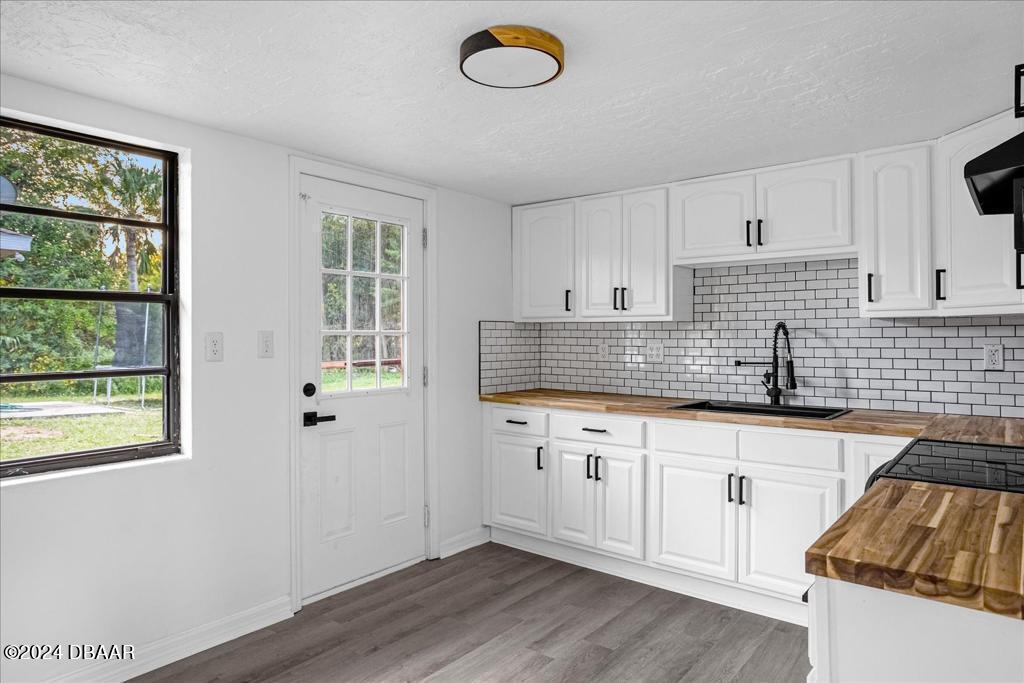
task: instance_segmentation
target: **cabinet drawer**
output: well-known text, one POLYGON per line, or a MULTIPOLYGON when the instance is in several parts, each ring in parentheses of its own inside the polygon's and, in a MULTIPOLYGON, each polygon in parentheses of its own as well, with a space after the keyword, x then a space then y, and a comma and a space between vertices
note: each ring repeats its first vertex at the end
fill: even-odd
POLYGON ((553 438, 585 441, 596 443, 637 448, 644 448, 644 421, 609 417, 602 414, 592 415, 551 415, 553 438))
POLYGON ((658 452, 664 452, 735 459, 737 455, 737 429, 689 423, 673 423, 659 422, 655 424, 654 446, 658 452))
POLYGON ((547 420, 548 416, 545 412, 503 408, 493 408, 492 413, 491 430, 518 434, 540 436, 547 436, 547 420))
POLYGON ((842 471, 842 439, 824 436, 741 430, 739 437, 739 458, 744 461, 793 466, 832 471, 842 471))

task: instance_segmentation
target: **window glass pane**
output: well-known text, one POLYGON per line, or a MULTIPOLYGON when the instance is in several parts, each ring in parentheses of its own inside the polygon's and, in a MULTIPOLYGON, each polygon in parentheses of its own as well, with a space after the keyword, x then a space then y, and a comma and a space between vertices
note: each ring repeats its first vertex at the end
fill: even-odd
POLYGON ((322 337, 321 392, 330 392, 347 391, 348 386, 347 375, 347 338, 343 336, 330 335, 322 337))
POLYGON ((14 383, 0 384, 0 459, 7 461, 89 450, 157 442, 166 438, 163 420, 163 376, 141 377, 14 383))
POLYGON ((138 228, 3 212, 0 216, 0 286, 41 288, 157 292, 161 292, 164 232, 158 229, 138 228))
POLYGON ((381 308, 382 330, 402 330, 402 281, 383 278, 380 280, 381 286, 381 308))
POLYGON ((402 336, 382 336, 381 387, 404 386, 404 345, 402 336))
POLYGON ((376 338, 372 336, 352 336, 352 363, 353 367, 352 384, 352 390, 377 388, 376 357, 376 338))
POLYGON ((158 222, 163 218, 164 168, 162 159, 2 126, 0 130, 0 173, 18 188, 15 204, 158 222))
POLYGON ((352 271, 376 272, 376 221, 360 218, 352 218, 352 271))
POLYGON ((347 247, 348 243, 348 216, 333 214, 325 212, 322 216, 322 266, 326 268, 346 270, 348 261, 347 247))
POLYGON ((323 273, 322 278, 322 324, 325 329, 347 329, 346 311, 347 307, 347 276, 323 273))
POLYGON ((403 242, 402 238, 403 226, 395 224, 381 223, 381 239, 382 243, 381 254, 381 272, 389 274, 402 274, 402 252, 403 242))
POLYGON ((352 329, 357 330, 376 330, 376 278, 352 276, 352 329))
POLYGON ((7 374, 159 366, 164 365, 164 304, 2 298, 0 302, 0 372, 7 374))

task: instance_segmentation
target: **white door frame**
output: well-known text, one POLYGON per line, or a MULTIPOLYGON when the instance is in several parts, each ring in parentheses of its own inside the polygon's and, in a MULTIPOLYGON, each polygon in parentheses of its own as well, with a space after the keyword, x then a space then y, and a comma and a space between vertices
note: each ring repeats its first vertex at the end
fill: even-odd
MULTIPOLYGON (((438 366, 438 350, 434 341, 438 338, 436 205, 438 200, 436 188, 397 177, 314 157, 290 155, 289 160, 289 231, 287 239, 289 323, 288 335, 289 447, 290 533, 291 569, 290 593, 292 612, 298 612, 302 605, 301 566, 300 415, 302 374, 298 356, 300 331, 300 244, 301 224, 300 175, 304 174, 421 200, 424 208, 423 225, 430 237, 424 253, 424 366, 431 368, 435 377, 438 366)), ((425 501, 432 513, 438 510, 439 494, 438 459, 439 445, 437 381, 427 383, 424 394, 424 432, 425 501)), ((440 532, 436 514, 431 514, 431 522, 425 533, 425 554, 428 559, 440 556, 440 532)), ((409 381, 423 381, 410 376, 409 381)))

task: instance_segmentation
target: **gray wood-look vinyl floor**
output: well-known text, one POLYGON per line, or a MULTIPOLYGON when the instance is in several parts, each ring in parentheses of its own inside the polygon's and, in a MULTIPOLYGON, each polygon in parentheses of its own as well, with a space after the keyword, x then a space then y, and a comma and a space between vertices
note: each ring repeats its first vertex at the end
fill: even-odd
POLYGON ((169 665, 135 680, 146 681, 521 681, 804 681, 809 670, 805 628, 651 587, 489 542, 443 560, 424 562, 305 607, 292 618, 169 665))

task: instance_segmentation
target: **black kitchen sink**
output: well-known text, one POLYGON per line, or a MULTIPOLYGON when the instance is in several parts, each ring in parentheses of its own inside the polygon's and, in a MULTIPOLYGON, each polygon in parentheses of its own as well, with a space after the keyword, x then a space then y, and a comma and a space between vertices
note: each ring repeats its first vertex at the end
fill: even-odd
POLYGON ((673 406, 672 410, 685 410, 715 412, 802 418, 809 419, 833 419, 850 411, 846 409, 826 407, 796 406, 776 406, 758 403, 715 401, 700 401, 683 405, 673 406))

